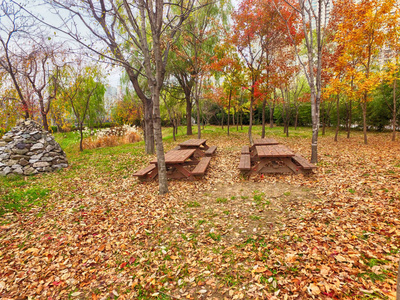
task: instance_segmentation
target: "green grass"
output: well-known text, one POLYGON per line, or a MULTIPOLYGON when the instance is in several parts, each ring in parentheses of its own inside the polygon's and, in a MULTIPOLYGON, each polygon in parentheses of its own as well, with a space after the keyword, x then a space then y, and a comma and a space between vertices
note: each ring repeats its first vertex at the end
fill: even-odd
POLYGON ((47 188, 43 188, 36 186, 34 186, 24 190, 19 189, 15 190, 11 190, 0 198, 0 215, 4 215, 5 213, 17 211, 17 212, 21 212, 25 210, 28 210, 34 206, 42 206, 45 204, 45 200, 49 194, 49 190, 47 188))
POLYGON ((225 203, 229 200, 226 198, 217 198, 216 201, 218 203, 225 203))

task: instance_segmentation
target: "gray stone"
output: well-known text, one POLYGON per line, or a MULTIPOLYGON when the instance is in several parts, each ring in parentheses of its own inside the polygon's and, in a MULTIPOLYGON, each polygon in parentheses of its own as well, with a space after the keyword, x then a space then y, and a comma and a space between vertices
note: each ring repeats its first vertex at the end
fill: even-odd
POLYGON ((52 163, 57 164, 63 164, 68 162, 64 159, 56 159, 52 161, 54 162, 52 163))
POLYGON ((28 134, 22 134, 21 136, 25 139, 29 139, 30 137, 30 135, 28 134))
POLYGON ((30 151, 27 149, 14 149, 16 148, 12 149, 12 152, 18 154, 22 155, 30 151))
POLYGON ((4 141, 0 141, 0 147, 3 147, 7 145, 8 143, 4 141))
POLYGON ((29 159, 30 157, 26 155, 11 155, 10 158, 14 160, 25 159, 29 159))
POLYGON ((13 172, 18 174, 21 175, 25 172, 21 169, 23 168, 18 168, 13 171, 13 172))
POLYGON ((43 157, 39 160, 45 162, 49 162, 55 159, 53 158, 55 157, 43 157))
POLYGON ((46 167, 50 165, 48 162, 37 162, 33 164, 34 169, 35 168, 39 168, 46 167))
POLYGON ((55 169, 67 168, 68 166, 68 164, 59 164, 51 166, 55 169))
POLYGON ((4 154, 0 154, 0 159, 8 159, 10 156, 10 154, 6 153, 2 153, 4 154))
POLYGON ((31 164, 33 164, 39 161, 39 159, 30 159, 29 162, 31 164))
POLYGON ((10 167, 13 165, 17 164, 19 162, 16 160, 9 160, 6 162, 6 166, 7 165, 10 167))
POLYGON ((12 169, 9 167, 7 167, 3 169, 3 175, 4 173, 3 177, 4 176, 12 172, 12 169))
POLYGON ((42 135, 38 133, 34 135, 33 134, 33 138, 36 140, 37 140, 41 139, 42 135))
POLYGON ((0 163, 0 168, 2 168, 6 166, 7 165, 1 162, 0 163))
POLYGON ((39 160, 43 155, 43 153, 38 153, 40 154, 32 155, 30 158, 30 159, 35 160, 39 160))
POLYGON ((47 153, 48 152, 51 152, 55 147, 52 145, 48 145, 46 148, 47 153))
POLYGON ((21 143, 16 144, 15 147, 18 149, 24 149, 28 146, 26 144, 21 142, 21 143))
POLYGON ((17 169, 21 168, 22 170, 22 166, 18 164, 15 164, 10 167, 13 169, 17 169))
POLYGON ((7 137, 3 136, 3 140, 6 142, 10 142, 14 140, 13 139, 12 137, 7 137))
POLYGON ((29 165, 29 161, 28 161, 25 159, 21 159, 20 161, 19 159, 19 163, 21 166, 25 166, 29 165))
POLYGON ((44 170, 44 172, 52 172, 53 170, 50 166, 49 167, 45 167, 44 170))
POLYGON ((44 147, 45 146, 41 143, 37 143, 33 145, 30 150, 32 151, 37 150, 43 149, 44 147))

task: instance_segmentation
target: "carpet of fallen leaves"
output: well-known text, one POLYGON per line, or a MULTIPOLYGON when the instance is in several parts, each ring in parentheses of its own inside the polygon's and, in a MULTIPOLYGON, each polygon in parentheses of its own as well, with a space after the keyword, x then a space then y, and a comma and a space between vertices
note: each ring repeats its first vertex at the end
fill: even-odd
MULTIPOLYGON (((246 135, 233 132, 230 137, 207 135, 209 145, 217 145, 218 149, 204 178, 196 181, 169 181, 169 194, 159 197, 157 182, 140 183, 130 174, 147 164, 129 153, 121 154, 115 159, 127 162, 128 168, 112 172, 114 161, 110 161, 111 172, 100 171, 95 164, 85 167, 84 172, 72 172, 78 165, 72 161, 70 169, 52 175, 53 187, 46 206, 21 213, 9 213, 1 217, 0 236, 0 298, 5 299, 312 299, 393 299, 395 294, 400 238, 399 201, 400 142, 391 142, 388 134, 370 134, 368 145, 364 145, 361 135, 356 134, 349 139, 342 137, 335 143, 332 137, 319 137, 319 168, 312 176, 292 175, 255 176, 247 180, 241 176, 237 168, 241 146, 247 144, 246 135)), ((310 140, 302 137, 276 138, 282 143, 310 158, 310 140)), ((171 148, 177 144, 170 142, 165 148, 171 148)), ((153 156, 144 156, 147 163, 153 156)))

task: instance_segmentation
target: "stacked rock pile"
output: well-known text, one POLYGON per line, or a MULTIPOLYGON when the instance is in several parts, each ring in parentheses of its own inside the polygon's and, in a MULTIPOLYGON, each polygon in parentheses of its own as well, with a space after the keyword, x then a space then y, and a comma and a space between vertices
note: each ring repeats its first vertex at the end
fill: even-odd
POLYGON ((63 168, 68 167, 68 162, 64 152, 51 134, 43 130, 40 124, 30 119, 25 121, 21 121, 10 131, 5 134, 0 141, 0 176, 4 176, 16 174, 25 175, 32 175, 41 172, 51 172, 63 168))

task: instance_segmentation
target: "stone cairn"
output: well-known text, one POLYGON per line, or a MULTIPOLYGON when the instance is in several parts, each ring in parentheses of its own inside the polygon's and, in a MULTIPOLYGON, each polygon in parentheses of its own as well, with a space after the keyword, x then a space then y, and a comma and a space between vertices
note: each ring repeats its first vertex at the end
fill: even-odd
POLYGON ((21 121, 10 131, 5 134, 0 141, 0 176, 8 176, 17 174, 22 175, 32 175, 41 172, 51 172, 59 169, 68 167, 68 163, 66 155, 52 135, 42 129, 40 124, 30 119, 25 121, 21 121))

